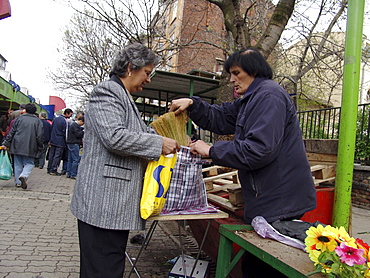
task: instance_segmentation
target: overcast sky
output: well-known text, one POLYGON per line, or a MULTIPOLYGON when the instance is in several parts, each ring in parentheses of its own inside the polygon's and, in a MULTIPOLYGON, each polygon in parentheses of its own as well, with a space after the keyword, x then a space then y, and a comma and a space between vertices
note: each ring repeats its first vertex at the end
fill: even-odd
POLYGON ((53 86, 49 84, 46 78, 47 73, 51 68, 56 68, 58 55, 56 48, 62 43, 63 31, 64 27, 68 24, 73 12, 70 8, 57 3, 51 0, 10 0, 11 10, 11 16, 7 18, 0 20, 0 35, 1 33, 0 53, 7 61, 6 70, 10 72, 12 80, 22 87, 28 88, 28 93, 45 105, 49 104, 49 95, 59 96, 59 92, 53 90, 53 86))

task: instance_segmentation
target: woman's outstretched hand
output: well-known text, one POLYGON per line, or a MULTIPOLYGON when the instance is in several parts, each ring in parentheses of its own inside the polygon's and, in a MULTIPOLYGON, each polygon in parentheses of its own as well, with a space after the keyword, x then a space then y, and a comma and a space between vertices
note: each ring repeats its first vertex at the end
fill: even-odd
POLYGON ((209 151, 211 147, 211 146, 206 143, 205 142, 201 140, 198 140, 190 144, 190 149, 191 153, 196 154, 201 154, 203 158, 204 157, 209 157, 209 151))
POLYGON ((190 98, 180 98, 182 99, 177 99, 172 101, 171 103, 170 110, 168 111, 176 113, 174 114, 177 115, 186 110, 189 106, 193 104, 193 100, 190 98))

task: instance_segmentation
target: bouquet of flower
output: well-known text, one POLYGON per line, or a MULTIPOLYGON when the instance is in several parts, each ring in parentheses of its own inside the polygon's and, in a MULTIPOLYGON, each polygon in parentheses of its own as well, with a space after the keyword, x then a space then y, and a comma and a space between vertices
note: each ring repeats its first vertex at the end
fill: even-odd
POLYGON ((308 252, 310 259, 314 262, 316 271, 309 274, 310 275, 321 272, 327 275, 327 277, 338 278, 370 277, 370 258, 369 245, 365 243, 360 239, 355 239, 349 236, 344 227, 336 228, 329 225, 325 226, 319 225, 316 227, 313 226, 306 231, 307 236, 305 240, 306 250, 308 252))

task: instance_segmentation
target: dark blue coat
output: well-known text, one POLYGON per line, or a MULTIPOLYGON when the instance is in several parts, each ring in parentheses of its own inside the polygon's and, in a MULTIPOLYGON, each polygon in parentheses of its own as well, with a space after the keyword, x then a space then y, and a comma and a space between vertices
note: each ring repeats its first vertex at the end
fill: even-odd
POLYGON ((46 144, 50 141, 51 132, 52 128, 52 126, 47 120, 43 119, 41 119, 41 120, 43 124, 44 134, 44 138, 43 143, 46 144))
POLYGON ((210 148, 210 156, 215 164, 237 169, 242 188, 245 205, 244 213, 245 219, 249 224, 255 216, 263 216, 268 222, 300 215, 316 207, 316 192, 309 164, 306 155, 295 107, 291 99, 285 90, 274 81, 262 78, 256 78, 249 87, 243 97, 231 103, 224 103, 220 105, 211 105, 201 101, 198 97, 193 97, 194 103, 189 108, 191 119, 202 128, 220 134, 234 134, 234 141, 218 141, 210 148))
POLYGON ((56 146, 61 147, 65 147, 66 145, 66 132, 67 122, 65 117, 63 116, 59 116, 54 119, 52 123, 52 128, 50 140, 50 144, 56 146))

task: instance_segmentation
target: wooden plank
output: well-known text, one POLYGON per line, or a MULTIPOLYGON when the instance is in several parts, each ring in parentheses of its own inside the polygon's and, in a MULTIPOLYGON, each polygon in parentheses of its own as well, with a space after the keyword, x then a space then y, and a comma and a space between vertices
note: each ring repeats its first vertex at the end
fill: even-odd
POLYGON ((224 168, 221 166, 219 166, 215 165, 217 166, 213 166, 207 167, 202 169, 202 172, 206 172, 211 171, 216 169, 216 170, 220 168, 224 168))
POLYGON ((336 162, 319 161, 318 161, 309 161, 309 163, 311 167, 317 165, 324 165, 335 166, 336 168, 336 162))
POLYGON ((243 198, 241 186, 240 185, 237 187, 233 187, 228 189, 229 195, 229 201, 232 205, 237 206, 243 206, 244 204, 244 200, 243 198))
POLYGON ((216 210, 218 211, 216 213, 212 213, 192 214, 188 214, 168 215, 162 215, 152 216, 147 219, 148 220, 187 220, 206 219, 213 219, 228 218, 229 216, 227 213, 220 210, 216 210))
POLYGON ((211 181, 207 182, 205 182, 206 191, 209 191, 213 189, 214 187, 213 182, 211 181))
POLYGON ((318 165, 311 166, 311 172, 317 171, 325 168, 325 165, 321 164, 316 164, 318 165))
POLYGON ((207 194, 207 196, 208 200, 221 207, 233 212, 240 210, 242 208, 232 205, 228 200, 228 199, 212 194, 207 194))
POLYGON ((322 183, 327 182, 331 182, 335 180, 335 177, 330 177, 332 178, 322 179, 314 179, 314 183, 316 186, 322 183))
POLYGON ((229 172, 221 174, 216 176, 208 177, 204 178, 204 182, 214 181, 215 180, 221 178, 231 177, 237 175, 237 171, 238 173, 237 169, 236 171, 229 172))
POLYGON ((335 168, 332 164, 332 166, 326 165, 316 165, 311 167, 311 171, 315 179, 325 179, 335 177, 335 168))
POLYGON ((233 184, 221 185, 222 186, 218 185, 214 185, 212 190, 206 192, 209 193, 213 193, 219 191, 225 191, 229 189, 230 188, 237 186, 242 187, 238 184, 232 183, 233 184))
POLYGON ((233 180, 223 179, 215 179, 217 180, 213 180, 213 182, 214 184, 223 185, 233 184, 234 183, 233 180))
POLYGON ((239 184, 233 184, 230 186, 228 186, 227 190, 230 192, 239 191, 237 190, 241 189, 241 185, 239 184))
POLYGON ((309 153, 307 152, 306 154, 309 161, 329 162, 333 162, 336 163, 337 161, 337 155, 329 154, 313 153, 309 153))
POLYGON ((327 154, 335 155, 337 154, 338 146, 338 140, 336 139, 304 139, 304 143, 306 148, 306 152, 310 153, 314 153, 327 154))
MULTIPOLYGON (((304 251, 287 245, 272 239, 266 238, 265 239, 260 236, 255 232, 246 231, 242 230, 233 233, 234 237, 239 237, 246 242, 250 244, 249 247, 241 246, 248 251, 253 251, 252 245, 256 248, 262 251, 267 255, 268 254, 272 256, 281 262, 287 265, 301 273, 303 277, 304 276, 314 271, 315 269, 314 264, 309 258, 308 254, 304 251)), ((327 277, 320 273, 309 277, 327 277)), ((276 262, 270 262, 271 265, 277 266, 276 262)), ((286 273, 285 274, 289 275, 288 277, 297 277, 299 275, 291 276, 286 273)), ((263 255, 262 258, 266 258, 263 255)))

